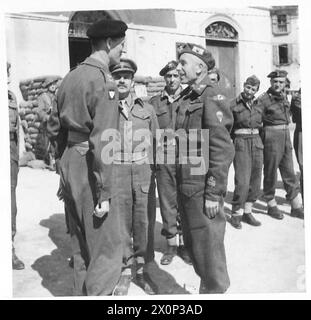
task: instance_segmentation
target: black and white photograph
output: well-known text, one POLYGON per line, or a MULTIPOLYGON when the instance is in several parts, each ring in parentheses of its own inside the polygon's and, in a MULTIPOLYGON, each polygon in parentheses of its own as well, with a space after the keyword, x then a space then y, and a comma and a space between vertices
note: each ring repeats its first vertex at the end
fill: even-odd
POLYGON ((220 298, 242 294, 306 294, 307 227, 308 185, 303 168, 303 154, 308 137, 305 133, 307 124, 308 95, 303 73, 309 73, 301 67, 302 43, 308 38, 301 33, 304 5, 299 1, 254 1, 234 2, 221 5, 206 1, 159 3, 144 3, 92 1, 87 5, 71 2, 62 7, 38 5, 15 7, 7 5, 3 9, 2 102, 8 104, 8 111, 3 105, 1 131, 4 156, 1 160, 3 209, 2 215, 7 219, 3 241, 8 258, 8 277, 12 298, 40 298, 126 296, 138 298, 183 295, 184 300, 194 294, 205 300, 215 293, 220 298), (304 97, 301 105, 301 86, 304 97))

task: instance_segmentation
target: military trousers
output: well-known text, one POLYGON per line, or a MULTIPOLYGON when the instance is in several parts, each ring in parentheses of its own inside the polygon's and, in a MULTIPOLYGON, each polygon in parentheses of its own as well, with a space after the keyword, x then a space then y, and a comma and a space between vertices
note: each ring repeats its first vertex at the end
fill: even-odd
POLYGON ((175 164, 158 164, 156 168, 156 173, 157 187, 160 205, 160 209, 163 225, 161 232, 161 234, 167 238, 167 239, 175 237, 179 233, 180 233, 178 221, 179 221, 178 205, 177 194, 177 182, 176 178, 177 170, 175 164))
POLYGON ((17 161, 11 158, 10 163, 10 169, 11 189, 11 226, 12 238, 13 240, 16 233, 16 222, 17 210, 16 195, 16 191, 18 176, 19 167, 17 161))
POLYGON ((209 219, 205 214, 205 210, 204 187, 194 193, 191 189, 186 186, 181 185, 179 201, 183 232, 185 244, 188 249, 195 271, 198 275, 206 288, 206 293, 224 293, 230 285, 229 275, 227 270, 225 249, 224 244, 224 240, 226 221, 222 200, 220 204, 220 209, 215 218, 209 219))
MULTIPOLYGON (((149 223, 148 210, 156 210, 151 207, 155 205, 155 188, 154 171, 151 164, 130 162, 132 163, 115 163, 116 174, 115 178, 116 190, 115 205, 120 215, 121 223, 121 231, 123 242, 123 268, 131 267, 135 261, 139 264, 144 264, 147 252, 149 223)), ((150 241, 154 241, 151 237, 150 241)), ((152 246, 152 242, 148 245, 152 246)))
POLYGON ((234 138, 235 154, 234 161, 233 161, 235 173, 235 186, 232 204, 232 210, 235 211, 239 210, 240 208, 244 209, 245 202, 250 202, 254 203, 257 199, 259 195, 261 183, 263 162, 263 144, 260 135, 239 135, 234 138))
POLYGON ((300 191, 298 182, 296 178, 293 164, 292 147, 289 130, 287 129, 274 129, 268 126, 264 128, 263 136, 264 148, 264 194, 266 201, 274 200, 277 181, 277 171, 279 168, 286 193, 286 199, 289 201, 295 198, 300 191))
POLYGON ((60 161, 60 174, 63 187, 65 206, 67 212, 69 225, 74 262, 74 295, 107 295, 111 294, 117 283, 121 274, 122 246, 120 223, 118 212, 114 207, 113 196, 112 198, 109 211, 103 218, 99 218, 92 214, 96 205, 96 200, 94 188, 95 184, 95 177, 93 176, 92 167, 91 155, 88 151, 88 147, 77 145, 71 145, 66 148, 60 161))
POLYGON ((302 132, 301 127, 297 127, 297 123, 296 126, 296 128, 294 134, 294 139, 293 143, 297 161, 299 166, 300 172, 300 187, 302 195, 303 197, 303 158, 302 139, 302 132))

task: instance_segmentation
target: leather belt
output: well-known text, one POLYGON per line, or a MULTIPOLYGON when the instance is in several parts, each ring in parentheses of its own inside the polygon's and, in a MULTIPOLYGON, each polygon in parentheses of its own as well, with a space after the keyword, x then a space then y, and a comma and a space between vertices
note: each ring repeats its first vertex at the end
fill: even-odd
POLYGON ((116 152, 114 156, 114 161, 117 163, 122 163, 127 162, 125 163, 137 162, 146 159, 148 156, 148 154, 146 150, 143 151, 130 153, 116 152))
POLYGON ((255 135, 259 134, 259 129, 257 128, 240 128, 242 129, 238 129, 234 131, 234 134, 238 135, 242 134, 240 135, 255 135))
POLYGON ((288 125, 286 124, 281 124, 279 125, 275 125, 267 126, 265 127, 271 129, 276 130, 283 130, 288 129, 288 125))
POLYGON ((68 136, 68 142, 72 143, 73 144, 85 142, 89 140, 89 133, 82 132, 76 131, 70 131, 69 129, 68 136))

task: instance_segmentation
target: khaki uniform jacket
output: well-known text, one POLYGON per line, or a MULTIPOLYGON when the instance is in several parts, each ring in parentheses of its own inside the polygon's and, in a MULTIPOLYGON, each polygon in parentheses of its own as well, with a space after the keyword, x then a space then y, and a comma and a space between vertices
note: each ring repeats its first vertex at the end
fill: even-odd
POLYGON ((98 202, 102 202, 111 198, 112 175, 112 166, 102 161, 102 151, 109 141, 102 141, 102 134, 108 129, 118 130, 119 117, 118 106, 118 92, 109 72, 108 66, 93 58, 89 57, 77 67, 66 75, 62 82, 57 94, 57 116, 55 109, 48 125, 49 137, 58 141, 58 150, 64 150, 67 140, 76 143, 84 142, 85 140, 89 142, 89 150, 92 154, 90 167, 96 179, 96 186, 95 186, 98 202))

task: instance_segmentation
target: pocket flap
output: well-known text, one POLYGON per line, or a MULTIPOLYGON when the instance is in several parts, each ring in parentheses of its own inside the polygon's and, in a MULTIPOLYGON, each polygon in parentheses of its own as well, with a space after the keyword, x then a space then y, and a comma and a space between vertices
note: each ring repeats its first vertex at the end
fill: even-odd
POLYGON ((188 110, 190 113, 196 111, 194 110, 202 109, 203 105, 203 104, 201 101, 200 103, 190 104, 188 108, 188 110))
POLYGON ((255 146, 259 149, 264 149, 264 146, 261 140, 262 139, 256 139, 255 144, 255 146))
POLYGON ((199 184, 195 185, 189 184, 181 184, 180 189, 181 193, 182 193, 188 197, 190 197, 199 192, 202 192, 202 196, 204 192, 204 184, 199 184))
POLYGON ((156 115, 159 116, 168 112, 168 109, 166 108, 161 108, 156 110, 156 115))
POLYGON ((144 120, 145 119, 149 118, 150 116, 151 115, 144 110, 140 111, 136 111, 136 110, 132 112, 133 116, 144 120))

